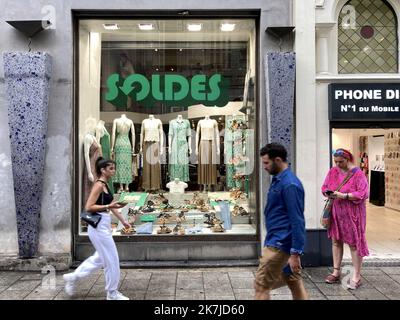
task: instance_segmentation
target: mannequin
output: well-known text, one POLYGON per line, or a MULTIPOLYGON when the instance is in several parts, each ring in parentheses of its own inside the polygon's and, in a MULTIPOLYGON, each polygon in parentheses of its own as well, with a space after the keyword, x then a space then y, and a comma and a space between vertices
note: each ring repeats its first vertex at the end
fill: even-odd
MULTIPOLYGON (((95 132, 96 130, 96 139, 100 144, 102 153, 102 157, 106 159, 111 159, 110 135, 107 130, 105 126, 105 122, 103 120, 99 120, 96 127, 95 132)), ((112 194, 114 191, 112 179, 111 178, 107 184, 112 194)))
POLYGON ((164 140, 161 120, 155 118, 154 115, 149 115, 149 118, 143 120, 142 123, 140 141, 140 153, 143 154, 143 171, 142 188, 146 191, 153 191, 161 189, 161 172, 160 157, 163 153, 163 140, 164 140))
POLYGON ((169 175, 171 180, 177 178, 182 181, 189 181, 189 156, 192 152, 191 147, 191 134, 190 123, 187 119, 183 119, 182 115, 178 115, 176 119, 170 121, 169 126, 169 132, 168 136, 169 144, 169 175))
POLYGON ((188 186, 188 184, 182 181, 181 181, 177 178, 176 177, 173 181, 169 182, 166 186, 170 191, 168 199, 170 204, 175 207, 182 205, 183 200, 182 196, 185 192, 185 190, 188 186))
POLYGON ((82 205, 84 206, 86 203, 91 189, 94 181, 97 178, 95 166, 96 161, 101 155, 101 148, 95 136, 96 122, 95 118, 90 118, 86 120, 86 134, 84 138, 84 153, 83 186, 83 190, 82 205))
POLYGON ((217 164, 219 164, 219 156, 220 152, 219 139, 219 134, 217 121, 212 119, 207 115, 206 117, 198 122, 196 133, 196 155, 198 155, 198 183, 204 185, 204 190, 205 192, 208 186, 217 184, 217 164))
POLYGON ((170 188, 170 193, 176 193, 183 194, 188 186, 188 184, 179 180, 178 178, 175 178, 174 181, 169 182, 166 186, 169 190, 170 188))
POLYGON ((134 153, 135 139, 135 130, 134 126, 133 121, 127 118, 125 114, 122 114, 120 118, 114 119, 113 124, 111 144, 111 152, 114 156, 114 159, 116 163, 116 173, 112 181, 120 184, 119 190, 118 192, 126 191, 129 192, 129 185, 132 180, 132 154, 134 153), (132 145, 129 139, 129 130, 131 133, 131 137, 132 145))

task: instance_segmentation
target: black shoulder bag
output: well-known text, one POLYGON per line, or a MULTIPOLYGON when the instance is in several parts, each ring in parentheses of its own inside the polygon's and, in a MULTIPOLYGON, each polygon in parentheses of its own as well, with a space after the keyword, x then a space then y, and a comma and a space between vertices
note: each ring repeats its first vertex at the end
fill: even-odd
MULTIPOLYGON (((85 210, 83 210, 80 214, 80 218, 94 228, 96 228, 100 221, 102 217, 99 213, 94 212, 92 213, 85 210)), ((104 203, 104 193, 102 190, 102 203, 104 203)))

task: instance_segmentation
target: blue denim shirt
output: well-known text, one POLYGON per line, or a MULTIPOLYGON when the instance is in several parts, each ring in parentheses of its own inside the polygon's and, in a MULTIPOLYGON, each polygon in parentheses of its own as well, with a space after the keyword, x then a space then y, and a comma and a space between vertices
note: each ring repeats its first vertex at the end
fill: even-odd
POLYGON ((289 254, 295 253, 299 254, 303 254, 305 239, 304 199, 304 190, 301 182, 288 168, 273 177, 272 182, 267 197, 267 204, 264 211, 267 233, 264 246, 269 246, 276 247, 289 254))

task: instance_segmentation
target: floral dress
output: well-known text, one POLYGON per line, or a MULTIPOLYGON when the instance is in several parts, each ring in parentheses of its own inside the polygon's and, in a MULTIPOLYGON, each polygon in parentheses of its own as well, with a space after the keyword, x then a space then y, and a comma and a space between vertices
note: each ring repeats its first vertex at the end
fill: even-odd
MULTIPOLYGON (((366 177, 362 170, 358 169, 350 179, 339 191, 343 193, 350 193, 357 200, 336 199, 333 201, 331 225, 328 230, 328 237, 335 240, 341 241, 355 247, 360 257, 369 256, 369 252, 366 239, 366 200, 369 195, 369 191, 368 182, 366 177)), ((323 193, 328 190, 335 191, 348 174, 343 172, 337 167, 331 168, 326 177, 321 189, 323 193)))

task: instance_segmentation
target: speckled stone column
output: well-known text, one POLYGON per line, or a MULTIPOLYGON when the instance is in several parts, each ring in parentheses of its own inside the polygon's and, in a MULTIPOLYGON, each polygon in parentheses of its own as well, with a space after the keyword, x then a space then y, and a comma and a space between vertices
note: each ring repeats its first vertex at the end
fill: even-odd
POLYGON ((265 61, 266 89, 266 103, 268 119, 267 119, 269 131, 268 134, 269 142, 276 142, 280 143, 286 147, 288 151, 289 164, 293 160, 291 156, 294 150, 293 138, 294 136, 294 105, 295 83, 295 54, 291 52, 288 53, 274 52, 266 54, 265 61))
POLYGON ((19 253, 21 258, 31 258, 37 256, 38 248, 41 202, 45 152, 47 128, 48 110, 49 82, 51 71, 51 58, 47 53, 33 52, 11 52, 3 54, 5 79, 6 83, 6 92, 8 100, 8 117, 11 147, 11 154, 17 222, 19 253))

